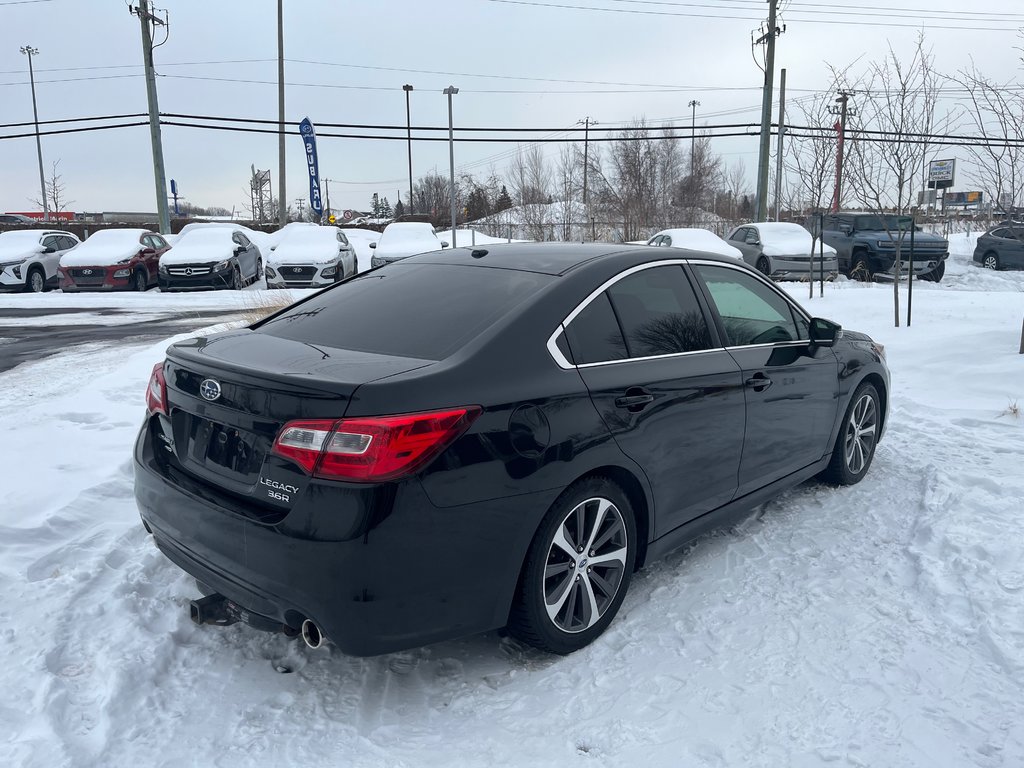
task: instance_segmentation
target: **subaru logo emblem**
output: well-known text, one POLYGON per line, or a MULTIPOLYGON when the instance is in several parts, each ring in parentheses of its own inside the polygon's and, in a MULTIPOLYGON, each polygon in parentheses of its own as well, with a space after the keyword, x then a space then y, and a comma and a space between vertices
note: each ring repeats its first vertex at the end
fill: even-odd
POLYGON ((221 395, 221 385, 215 380, 207 378, 200 383, 199 390, 200 395, 206 400, 211 401, 217 400, 221 395))

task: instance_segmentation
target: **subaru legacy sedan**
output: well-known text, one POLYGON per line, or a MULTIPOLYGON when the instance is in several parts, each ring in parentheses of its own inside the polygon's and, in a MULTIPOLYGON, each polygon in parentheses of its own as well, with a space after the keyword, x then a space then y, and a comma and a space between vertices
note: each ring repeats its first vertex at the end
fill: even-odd
POLYGON ((809 315, 766 277, 736 259, 675 249, 591 244, 512 244, 429 252, 364 273, 331 286, 249 327, 172 344, 148 383, 147 415, 134 448, 135 493, 144 525, 163 554, 198 581, 190 615, 197 624, 227 625, 236 622, 300 637, 312 648, 329 641, 346 654, 373 655, 500 628, 547 652, 567 654, 595 640, 612 623, 636 570, 712 527, 727 524, 783 490, 816 476, 841 486, 864 479, 886 423, 890 393, 884 350, 869 337, 809 315))

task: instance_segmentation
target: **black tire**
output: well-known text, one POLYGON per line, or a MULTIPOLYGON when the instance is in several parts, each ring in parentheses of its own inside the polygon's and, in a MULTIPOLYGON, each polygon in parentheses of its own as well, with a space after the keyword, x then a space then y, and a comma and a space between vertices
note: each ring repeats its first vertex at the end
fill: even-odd
POLYGON ((874 274, 866 257, 862 252, 855 252, 853 258, 853 264, 848 275, 850 279, 856 280, 862 282, 872 282, 874 278, 874 274))
POLYGON ((756 264, 756 268, 763 274, 770 277, 771 273, 771 268, 770 263, 767 257, 762 256, 758 258, 756 264))
POLYGON ((941 281, 945 273, 945 261, 940 261, 938 265, 931 271, 920 276, 920 279, 938 283, 941 281))
POLYGON ((239 291, 243 289, 243 282, 239 266, 237 264, 233 267, 232 274, 232 278, 230 288, 233 290, 239 291))
POLYGON ((142 270, 136 270, 133 275, 132 285, 132 289, 137 292, 145 292, 148 288, 148 278, 146 272, 142 270))
POLYGON ((838 485, 853 485, 863 479, 871 465, 881 427, 880 395, 872 384, 864 382, 855 390, 843 419, 836 441, 829 466, 822 472, 821 477, 828 482, 838 485))
POLYGON ((994 252, 990 251, 985 254, 983 258, 982 266, 989 269, 998 271, 1000 268, 1000 263, 998 255, 994 252))
POLYGON ((256 275, 253 282, 257 282, 264 276, 264 272, 262 259, 257 259, 256 266, 256 275))
POLYGON ((527 643, 544 651, 565 655, 584 647, 601 635, 614 618, 627 592, 636 558, 636 528, 633 510, 628 497, 618 485, 603 477, 592 477, 576 482, 564 492, 545 515, 527 553, 508 626, 511 633, 527 643))
POLYGON ((25 292, 34 293, 43 293, 46 289, 45 273, 38 267, 32 267, 26 276, 25 292))

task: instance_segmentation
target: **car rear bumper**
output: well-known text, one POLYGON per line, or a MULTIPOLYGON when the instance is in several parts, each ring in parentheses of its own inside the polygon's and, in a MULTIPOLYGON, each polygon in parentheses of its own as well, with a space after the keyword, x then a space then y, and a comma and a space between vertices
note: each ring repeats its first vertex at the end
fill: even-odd
POLYGON ((289 524, 289 517, 270 525, 237 513, 218 501, 219 491, 177 471, 155 454, 148 419, 135 447, 135 494, 141 517, 161 551, 179 567, 242 608, 296 630, 307 617, 344 653, 361 656, 376 655, 497 628, 505 625, 526 549, 537 523, 558 491, 526 495, 450 508, 435 508, 417 480, 382 486, 333 485, 336 492, 362 495, 358 504, 328 506, 324 485, 309 484, 304 501, 321 504, 316 514, 345 516, 353 506, 366 512, 340 539, 334 526, 317 526, 315 515, 305 517, 306 525, 289 524))

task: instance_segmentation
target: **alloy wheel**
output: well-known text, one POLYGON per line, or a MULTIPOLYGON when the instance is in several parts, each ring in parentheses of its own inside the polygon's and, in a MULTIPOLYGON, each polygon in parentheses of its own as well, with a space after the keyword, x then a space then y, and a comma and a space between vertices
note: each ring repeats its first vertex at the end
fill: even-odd
POLYGON ((983 265, 984 267, 992 270, 996 270, 999 268, 999 264, 998 257, 994 254, 987 254, 984 258, 983 265))
POLYGON ((606 498, 596 497, 581 502, 568 513, 556 530, 547 552, 543 582, 544 604, 549 619, 560 630, 570 633, 582 632, 597 623, 612 603, 623 580, 628 558, 628 537, 622 514, 615 504, 606 498))
POLYGON ((870 392, 865 392, 860 397, 851 412, 847 425, 844 442, 844 454, 847 467, 850 473, 857 475, 863 472, 872 455, 875 443, 878 420, 875 400, 870 392))
POLYGON ((40 293, 44 291, 45 283, 43 274, 37 270, 33 270, 29 275, 28 279, 29 281, 29 289, 31 292, 40 293))

